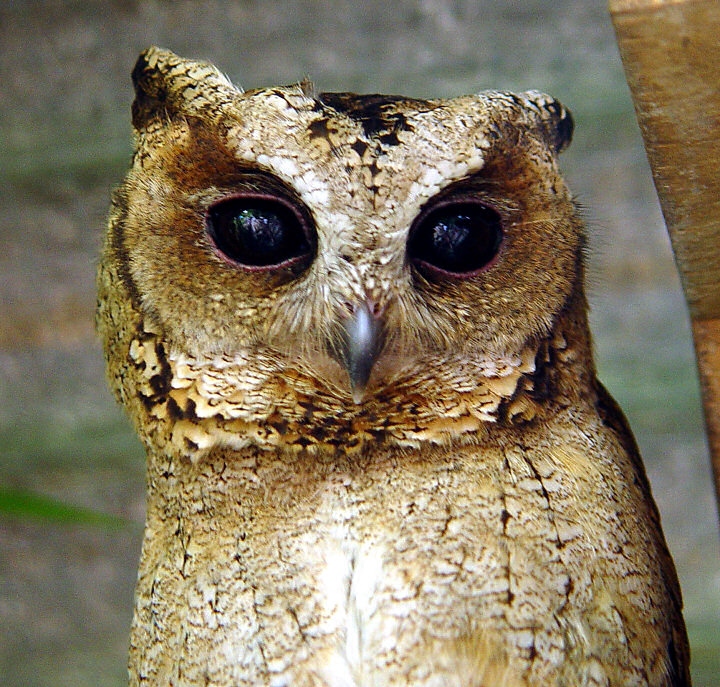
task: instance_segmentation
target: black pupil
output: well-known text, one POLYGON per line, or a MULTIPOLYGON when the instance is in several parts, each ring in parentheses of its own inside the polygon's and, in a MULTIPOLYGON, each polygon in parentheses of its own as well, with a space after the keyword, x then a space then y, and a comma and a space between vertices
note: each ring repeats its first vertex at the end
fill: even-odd
POLYGON ((420 263, 454 275, 462 275, 478 271, 492 260, 497 253, 502 235, 500 218, 497 212, 481 204, 472 202, 465 202, 442 207, 426 215, 412 233, 408 247, 409 257, 420 263))
POLYGON ((228 257, 239 264, 254 267, 267 267, 283 265, 295 259, 309 255, 311 247, 302 225, 297 215, 282 202, 267 199, 249 198, 240 198, 218 203, 209 212, 209 231, 218 249, 228 257))

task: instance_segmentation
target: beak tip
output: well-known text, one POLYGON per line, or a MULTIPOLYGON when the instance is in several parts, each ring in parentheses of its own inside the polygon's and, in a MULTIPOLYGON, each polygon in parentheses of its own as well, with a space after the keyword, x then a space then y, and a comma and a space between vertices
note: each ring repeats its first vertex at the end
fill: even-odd
POLYGON ((351 394, 354 402, 358 405, 362 403, 365 398, 367 388, 369 381, 373 360, 368 361, 364 361, 368 364, 349 366, 348 372, 351 394))

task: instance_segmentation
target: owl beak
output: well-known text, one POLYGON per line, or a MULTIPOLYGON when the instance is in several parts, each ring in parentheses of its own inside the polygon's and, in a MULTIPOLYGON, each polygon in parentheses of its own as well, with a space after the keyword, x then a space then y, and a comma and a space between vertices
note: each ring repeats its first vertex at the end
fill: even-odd
POLYGON ((356 404, 361 403, 374 365, 380 352, 382 341, 382 328, 380 320, 373 312, 374 308, 370 304, 362 302, 356 306, 352 315, 343 321, 338 353, 342 363, 348 372, 353 399, 356 404))

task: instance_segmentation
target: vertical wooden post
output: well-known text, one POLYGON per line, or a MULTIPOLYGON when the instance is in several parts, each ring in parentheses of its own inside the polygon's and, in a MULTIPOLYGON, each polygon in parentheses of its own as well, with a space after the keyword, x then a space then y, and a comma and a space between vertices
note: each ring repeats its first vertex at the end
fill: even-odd
POLYGON ((645 145, 690 312, 703 397, 705 417, 715 479, 716 494, 720 504, 720 2, 716 0, 610 0, 610 10, 627 79, 633 98, 645 145))

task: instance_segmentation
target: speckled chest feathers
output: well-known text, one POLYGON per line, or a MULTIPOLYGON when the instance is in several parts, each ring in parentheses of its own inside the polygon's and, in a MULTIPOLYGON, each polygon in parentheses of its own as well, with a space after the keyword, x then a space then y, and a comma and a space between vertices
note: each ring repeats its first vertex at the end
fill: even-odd
POLYGON ((135 686, 402 687, 689 686, 689 659, 678 584, 639 455, 622 413, 595 377, 583 289, 584 228, 556 161, 572 135, 572 119, 563 105, 541 93, 488 92, 446 100, 315 92, 311 83, 242 92, 212 66, 153 47, 141 55, 134 71, 136 148, 130 171, 114 197, 100 269, 97 326, 103 341, 111 384, 136 426, 148 452, 147 515, 130 648, 130 682, 135 686))

